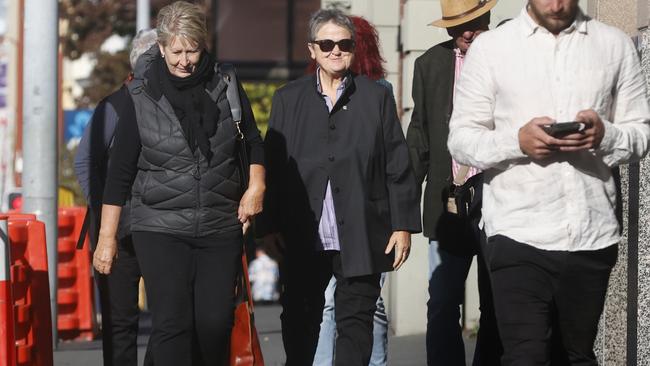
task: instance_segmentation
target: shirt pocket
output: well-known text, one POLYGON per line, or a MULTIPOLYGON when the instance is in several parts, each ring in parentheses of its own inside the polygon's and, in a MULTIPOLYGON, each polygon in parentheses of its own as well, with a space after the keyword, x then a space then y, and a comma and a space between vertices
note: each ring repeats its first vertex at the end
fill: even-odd
POLYGON ((613 98, 613 94, 615 90, 615 84, 614 71, 612 68, 592 67, 586 67, 580 69, 569 78, 569 84, 566 86, 571 104, 579 107, 578 111, 589 109, 594 109, 602 118, 607 118, 609 113, 613 98))

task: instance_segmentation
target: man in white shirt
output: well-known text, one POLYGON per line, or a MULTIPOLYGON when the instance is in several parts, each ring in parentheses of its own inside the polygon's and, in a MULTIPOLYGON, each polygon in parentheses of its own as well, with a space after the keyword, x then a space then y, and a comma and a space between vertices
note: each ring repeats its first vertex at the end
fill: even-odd
POLYGON ((478 38, 468 53, 457 89, 448 142, 450 152, 457 162, 484 169, 483 218, 488 241, 484 249, 490 270, 499 329, 504 348, 503 365, 549 365, 551 334, 560 338, 570 364, 597 365, 592 349, 612 267, 615 263, 620 235, 615 213, 616 191, 611 168, 641 158, 647 153, 650 136, 649 109, 637 52, 629 38, 623 32, 589 18, 578 8, 578 0, 529 0, 527 6, 516 19, 478 38), (550 136, 543 126, 575 120, 583 124, 585 130, 550 136))

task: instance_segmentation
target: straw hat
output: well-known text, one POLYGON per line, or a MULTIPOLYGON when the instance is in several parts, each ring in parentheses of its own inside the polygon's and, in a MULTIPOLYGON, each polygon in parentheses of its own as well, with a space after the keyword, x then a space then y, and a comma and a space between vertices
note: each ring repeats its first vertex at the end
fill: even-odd
POLYGON ((431 23, 430 25, 443 28, 453 27, 473 20, 486 13, 496 5, 497 0, 441 0, 442 18, 431 23))

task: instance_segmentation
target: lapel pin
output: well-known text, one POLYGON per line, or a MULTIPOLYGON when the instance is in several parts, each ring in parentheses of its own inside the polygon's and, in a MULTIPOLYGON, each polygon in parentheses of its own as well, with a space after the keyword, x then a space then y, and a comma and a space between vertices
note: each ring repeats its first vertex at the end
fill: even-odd
POLYGON ((347 110, 347 108, 348 110, 347 105, 345 105, 341 108, 344 110, 347 110))

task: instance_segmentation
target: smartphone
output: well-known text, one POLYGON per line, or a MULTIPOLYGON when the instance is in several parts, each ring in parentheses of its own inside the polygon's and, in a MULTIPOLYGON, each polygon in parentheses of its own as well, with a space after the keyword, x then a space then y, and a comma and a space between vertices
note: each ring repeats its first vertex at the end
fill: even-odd
POLYGON ((551 124, 545 125, 543 127, 544 131, 548 134, 555 137, 561 136, 583 131, 586 127, 585 123, 574 121, 570 122, 559 122, 551 124))

